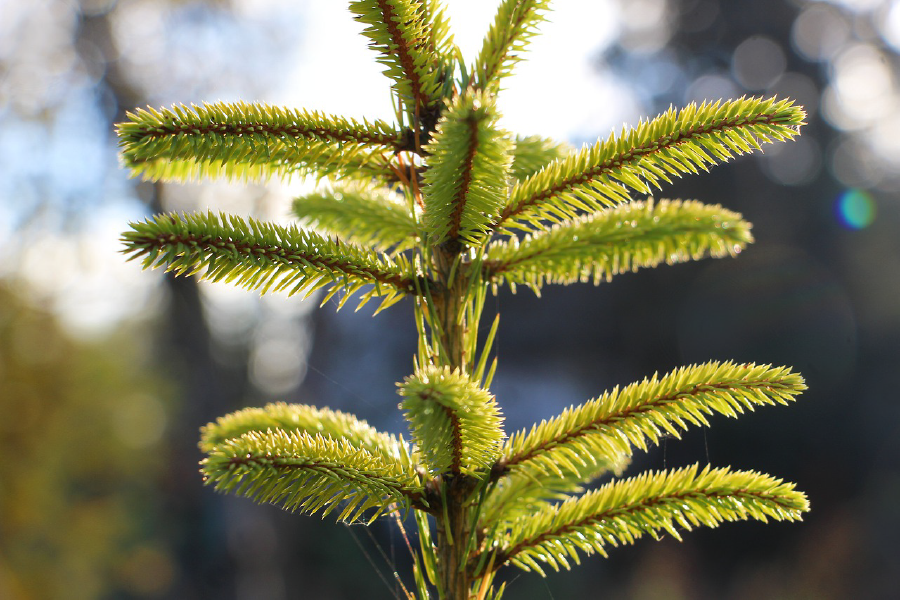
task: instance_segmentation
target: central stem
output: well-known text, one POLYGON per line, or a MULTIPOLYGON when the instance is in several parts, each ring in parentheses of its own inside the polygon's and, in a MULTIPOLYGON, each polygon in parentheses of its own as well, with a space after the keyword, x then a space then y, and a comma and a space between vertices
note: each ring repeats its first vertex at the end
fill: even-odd
POLYGON ((450 476, 443 478, 445 513, 437 517, 436 537, 439 575, 443 589, 440 600, 468 600, 471 587, 471 582, 466 567, 468 560, 467 548, 469 535, 469 523, 467 505, 467 497, 472 488, 467 476, 450 476))
MULTIPOLYGON (((441 600, 468 600, 472 582, 469 577, 466 567, 468 560, 467 548, 470 528, 469 521, 468 498, 472 490, 472 480, 463 474, 450 472, 442 475, 441 482, 442 512, 436 516, 437 523, 435 540, 437 547, 438 567, 441 584, 441 600)), ((465 307, 467 283, 458 263, 459 252, 440 247, 435 250, 434 259, 435 268, 443 285, 443 293, 435 303, 435 321, 440 324, 440 343, 444 351, 441 355, 444 365, 467 373, 470 367, 465 349, 468 329, 472 324, 467 323, 465 307), (457 269, 452 268, 456 261, 457 269)))
POLYGON ((444 354, 441 358, 442 366, 448 366, 454 369, 469 370, 465 354, 465 339, 467 332, 464 307, 466 290, 466 283, 459 267, 453 268, 454 263, 458 261, 459 256, 458 252, 454 252, 438 247, 434 254, 435 267, 440 281, 443 285, 443 293, 436 299, 435 308, 436 313, 435 317, 440 326, 440 343, 444 350, 444 354))

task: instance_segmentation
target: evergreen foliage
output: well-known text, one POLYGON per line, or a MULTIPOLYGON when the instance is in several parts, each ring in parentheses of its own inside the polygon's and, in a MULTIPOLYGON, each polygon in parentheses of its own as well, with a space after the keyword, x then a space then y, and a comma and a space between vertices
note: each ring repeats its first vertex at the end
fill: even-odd
POLYGON ((450 101, 429 144, 423 150, 429 155, 431 168, 424 173, 425 189, 424 225, 432 244, 438 244, 450 238, 475 246, 487 234, 504 197, 510 161, 510 141, 503 131, 497 129, 497 115, 491 96, 478 92, 467 91, 450 101))
POLYGON ((341 521, 369 520, 398 510, 414 514, 421 544, 413 556, 415 588, 418 598, 500 598, 505 586, 493 584, 495 572, 507 565, 543 573, 646 535, 656 538, 727 520, 798 520, 809 507, 806 497, 792 485, 756 472, 697 466, 620 478, 634 452, 694 426, 709 426, 712 414, 734 416, 762 405, 787 404, 806 387, 801 376, 784 367, 712 362, 683 368, 613 390, 506 439, 498 404, 489 390, 497 362, 488 363, 499 320, 495 319, 486 338, 477 336, 486 294, 502 285, 524 285, 539 293, 543 285, 607 281, 622 272, 703 258, 735 256, 753 241, 748 223, 736 212, 691 200, 635 200, 672 180, 795 136, 806 114, 789 100, 746 98, 676 108, 579 151, 540 136, 520 137, 500 129, 497 94, 547 13, 547 1, 503 0, 474 64, 465 65, 437 0, 359 0, 349 4, 391 82, 397 122, 359 121, 299 110, 244 103, 138 110, 119 126, 124 165, 143 178, 185 181, 195 177, 260 178, 305 173, 332 180, 326 188, 296 199, 293 208, 303 227, 280 225, 218 214, 162 215, 134 225, 123 236, 125 252, 145 265, 236 284, 251 290, 309 294, 328 287, 327 299, 340 292, 340 306, 355 293, 362 303, 377 296, 384 308, 408 296, 414 304, 419 345, 413 374, 398 386, 412 441, 378 431, 353 416, 324 408, 280 403, 234 412, 202 428, 204 481, 218 489, 310 514, 336 514, 341 521), (590 492, 587 486, 602 476, 611 480, 590 492))
POLYGON ((209 453, 220 443, 254 432, 261 434, 272 430, 305 432, 311 436, 318 434, 336 439, 343 439, 360 448, 381 455, 387 460, 410 460, 402 439, 379 431, 350 414, 312 406, 279 402, 260 408, 247 408, 221 417, 214 423, 210 423, 201 429, 200 450, 209 453))
POLYGON ((600 488, 517 520, 509 532, 490 541, 488 545, 496 545, 501 558, 493 564, 509 562, 523 569, 544 573, 537 561, 548 564, 557 571, 560 565, 568 569, 570 559, 580 564, 578 552, 607 554, 604 546, 630 543, 647 533, 658 540, 662 531, 680 540, 678 527, 688 530, 700 525, 716 528, 721 522, 753 518, 759 520, 797 520, 801 512, 807 509, 805 499, 795 491, 794 485, 753 471, 741 472, 706 467, 698 474, 695 466, 668 472, 644 473, 636 477, 608 483, 600 488))
POLYGON ((543 21, 549 8, 549 2, 545 0, 503 0, 499 7, 493 23, 486 35, 481 49, 472 70, 475 88, 497 91, 502 78, 510 75, 515 64, 522 59, 521 55, 526 48, 530 40, 537 32, 537 25, 543 21))
POLYGON ((527 235, 524 239, 512 238, 494 243, 486 253, 485 274, 492 283, 526 284, 538 293, 544 283, 570 283, 576 281, 609 281, 613 275, 646 267, 654 267, 663 261, 669 264, 699 259, 708 254, 716 258, 736 254, 752 241, 749 224, 742 220, 740 215, 717 206, 708 206, 695 201, 664 201, 628 202, 590 215, 580 216, 527 235))
POLYGON ((424 455, 424 461, 428 471, 435 474, 450 473, 484 477, 499 457, 499 448, 504 435, 501 425, 502 419, 493 396, 459 371, 450 371, 448 367, 440 368, 430 367, 426 372, 409 377, 400 387, 400 395, 405 398, 401 405, 407 415, 415 442, 424 455))
POLYGON ((631 456, 634 447, 646 450, 648 440, 656 445, 663 435, 678 437, 689 425, 710 426, 706 416, 715 413, 735 417, 746 409, 753 410, 756 405, 786 404, 805 388, 802 378, 785 368, 773 368, 769 366, 722 364, 712 362, 698 366, 682 368, 661 378, 656 376, 625 387, 621 391, 617 388, 596 399, 566 410, 560 416, 535 426, 528 433, 518 432, 511 437, 504 450, 502 462, 507 469, 520 468, 532 471, 532 476, 576 474, 594 457, 631 456))
POLYGON ((241 102, 205 104, 199 107, 174 106, 170 109, 140 109, 128 115, 130 120, 118 126, 124 164, 134 172, 150 180, 183 181, 204 177, 255 180, 275 175, 308 174, 366 179, 381 176, 387 177, 385 156, 402 149, 407 142, 403 133, 380 121, 359 123, 353 120, 311 112, 241 102))
POLYGON ((371 248, 384 252, 410 250, 420 242, 418 225, 398 195, 386 189, 364 185, 344 185, 331 190, 316 191, 295 199, 293 203, 293 213, 310 228, 330 234, 358 246, 371 248))
POLYGON ((320 287, 332 285, 323 303, 339 290, 347 292, 340 301, 341 306, 350 295, 368 284, 374 285, 362 297, 362 303, 374 296, 384 296, 382 307, 394 303, 404 294, 415 293, 415 282, 404 257, 393 259, 377 252, 326 238, 312 231, 266 223, 230 215, 208 213, 191 215, 166 214, 131 226, 133 230, 122 235, 132 259, 141 257, 145 268, 166 265, 167 270, 180 274, 201 273, 203 278, 213 281, 226 281, 264 293, 270 291, 286 291, 290 296, 303 291, 307 296, 320 287))
POLYGON ((516 136, 512 151, 513 157, 510 176, 516 180, 524 179, 543 169, 546 164, 562 158, 571 152, 571 147, 567 144, 558 142, 549 138, 533 135, 531 136, 516 136))
POLYGON ((207 482, 213 484, 216 489, 254 498, 258 501, 283 505, 286 509, 326 515, 336 508, 342 507, 339 520, 355 521, 368 509, 374 509, 373 519, 396 504, 407 508, 411 503, 423 504, 423 488, 413 467, 403 465, 410 461, 390 460, 355 445, 346 439, 319 434, 312 436, 306 431, 268 430, 264 433, 253 431, 217 444, 202 463, 202 471, 207 482))
POLYGON ((541 228, 541 220, 561 221, 570 219, 582 212, 596 212, 607 206, 629 201, 631 190, 646 195, 662 181, 670 183, 671 177, 707 170, 709 166, 760 147, 760 142, 783 141, 794 137, 805 113, 788 100, 742 98, 734 101, 692 104, 679 111, 673 109, 618 136, 611 133, 608 139, 548 164, 544 169, 513 186, 509 193, 509 198, 495 227, 530 226, 541 228))

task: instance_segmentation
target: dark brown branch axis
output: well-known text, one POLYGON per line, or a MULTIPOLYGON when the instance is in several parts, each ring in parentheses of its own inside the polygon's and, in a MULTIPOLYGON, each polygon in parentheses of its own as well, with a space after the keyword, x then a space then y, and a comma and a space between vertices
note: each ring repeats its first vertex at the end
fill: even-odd
POLYGON ((462 457, 462 444, 460 423, 459 418, 455 411, 447 407, 443 407, 446 414, 451 423, 452 435, 452 451, 453 457, 451 467, 453 473, 457 474, 461 471, 462 457))
MULTIPOLYGON (((503 45, 504 50, 496 62, 496 69, 490 73, 485 73, 485 81, 481 82, 483 87, 487 82, 496 80, 497 72, 510 53, 512 46, 508 40, 503 45)), ((526 20, 529 12, 528 10, 524 10, 519 13, 519 17, 509 31, 515 32, 518 31, 526 20)))
POLYGON ((578 186, 587 184, 609 174, 627 164, 631 164, 642 158, 670 147, 676 147, 692 141, 700 136, 729 128, 739 128, 749 125, 758 125, 779 123, 777 116, 764 114, 751 119, 741 115, 715 123, 675 132, 656 139, 649 139, 646 144, 634 146, 602 163, 562 181, 514 205, 507 206, 501 213, 494 224, 495 228, 526 209, 559 194, 578 186))
POLYGON ((449 239, 454 240, 458 238, 461 221, 465 208, 470 186, 472 181, 473 163, 478 150, 478 119, 473 115, 469 115, 466 121, 469 131, 468 148, 462 168, 458 193, 454 203, 454 210, 451 216, 451 225, 448 234, 449 239))
POLYGON ((433 403, 443 411, 451 425, 451 433, 452 461, 450 469, 453 473, 458 475, 460 473, 462 461, 462 438, 459 417, 454 410, 438 401, 434 398, 433 389, 423 390, 417 394, 421 400, 433 403))
POLYGON ((517 265, 528 261, 552 252, 554 248, 546 248, 541 250, 533 252, 529 254, 522 254, 518 256, 516 260, 512 261, 488 260, 483 261, 482 268, 485 280, 491 280, 511 270, 517 265))
POLYGON ((428 104, 428 99, 422 92, 422 85, 415 67, 414 59, 398 25, 393 8, 388 0, 378 0, 378 4, 381 10, 384 22, 396 47, 393 51, 399 59, 410 85, 415 105, 425 106, 428 104))

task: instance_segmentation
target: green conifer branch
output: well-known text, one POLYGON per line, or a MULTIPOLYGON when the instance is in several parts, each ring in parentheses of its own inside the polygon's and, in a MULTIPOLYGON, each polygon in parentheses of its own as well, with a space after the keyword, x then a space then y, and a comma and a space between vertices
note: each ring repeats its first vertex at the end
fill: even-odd
POLYGON ((294 215, 310 226, 338 237, 350 243, 383 251, 399 252, 413 247, 419 242, 420 228, 407 206, 396 194, 388 190, 368 185, 344 185, 331 190, 320 190, 295 199, 292 206, 294 215))
POLYGON ((489 469, 497 460, 504 435, 500 411, 493 396, 460 371, 448 368, 429 367, 409 377, 399 387, 399 393, 404 399, 401 406, 410 425, 413 438, 424 457, 424 461, 433 474, 447 473, 473 475, 489 469))
POLYGON ((424 224, 431 243, 436 244, 449 240, 459 240, 475 246, 486 233, 506 196, 507 180, 511 159, 511 143, 507 135, 496 127, 498 116, 491 96, 470 91, 454 99, 446 109, 426 150, 429 156, 429 167, 425 174, 425 205, 424 224))
POLYGON ((496 242, 489 247, 483 266, 486 279, 496 285, 505 282, 514 288, 516 284, 526 284, 538 293, 545 282, 566 284, 577 281, 609 281, 614 275, 647 267, 654 267, 663 262, 670 264, 700 259, 708 255, 716 258, 735 255, 751 242, 750 224, 742 220, 741 215, 716 205, 707 205, 694 201, 661 201, 656 203, 649 201, 624 204, 558 224, 546 230, 531 233, 521 240, 514 238, 496 242))
POLYGON ((203 452, 210 453, 220 444, 230 439, 238 438, 250 432, 261 434, 277 430, 289 433, 293 431, 304 432, 311 436, 320 435, 336 440, 345 439, 354 446, 379 455, 388 462, 398 462, 405 467, 412 467, 414 463, 407 445, 401 438, 379 431, 354 415, 338 411, 306 405, 279 402, 260 407, 246 408, 221 417, 201 428, 201 439, 199 446, 203 452))
POLYGON ((213 447, 201 464, 205 482, 217 490, 251 498, 258 502, 276 504, 288 510, 313 514, 321 511, 323 518, 344 503, 337 519, 349 522, 358 520, 364 512, 374 509, 371 519, 396 508, 404 510, 411 508, 428 509, 423 488, 414 469, 398 460, 388 461, 384 456, 356 446, 345 439, 338 440, 322 435, 313 436, 304 431, 286 431, 278 429, 264 432, 252 431, 237 438, 231 438, 213 447))
POLYGON ((431 55, 430 60, 448 59, 452 60, 452 56, 458 50, 454 43, 449 20, 447 18, 440 0, 415 0, 420 6, 427 35, 427 48, 430 53, 437 53, 437 57, 431 55))
MULTIPOLYGON (((596 463, 583 466, 575 463, 578 473, 567 473, 563 476, 551 475, 537 477, 525 470, 520 469, 500 477, 495 488, 486 498, 479 517, 479 528, 485 530, 512 525, 520 517, 533 514, 544 507, 548 501, 561 501, 585 490, 583 486, 610 472, 618 477, 630 462, 630 457, 623 455, 609 459, 601 456, 596 463)), ((505 471, 505 464, 501 460, 494 468, 494 474, 505 471)))
POLYGON ((359 0, 350 3, 350 9, 355 15, 356 20, 366 25, 363 34, 370 39, 370 47, 378 53, 377 61, 386 67, 384 73, 392 82, 392 88, 404 103, 410 115, 430 113, 429 107, 438 105, 443 96, 445 79, 451 74, 448 69, 452 63, 452 39, 448 24, 439 5, 433 0, 359 0))
POLYGON ((505 206, 494 226, 501 228, 526 228, 539 226, 542 219, 556 222, 573 218, 581 212, 592 212, 629 200, 630 189, 648 195, 652 186, 660 188, 660 181, 670 182, 672 177, 707 169, 711 165, 760 148, 760 143, 793 139, 804 122, 805 112, 788 100, 742 98, 737 100, 689 105, 680 111, 672 109, 650 121, 644 122, 616 138, 612 133, 608 139, 547 165, 543 170, 515 185, 505 206))
POLYGON ((131 255, 129 260, 141 258, 144 269, 164 266, 179 275, 201 273, 202 278, 214 281, 225 281, 263 293, 270 291, 286 291, 289 296, 303 291, 307 296, 317 289, 330 285, 330 290, 323 303, 339 290, 345 292, 338 306, 364 286, 372 284, 372 288, 361 295, 360 306, 376 295, 382 297, 381 309, 408 295, 416 293, 416 283, 412 268, 403 256, 391 258, 371 250, 363 249, 292 226, 287 227, 234 216, 198 213, 191 215, 160 215, 141 223, 131 223, 132 230, 124 233, 122 239, 126 246, 123 252, 131 255))
MULTIPOLYGON (((457 91, 455 87, 454 77, 456 65, 456 60, 461 53, 458 47, 454 43, 450 25, 440 0, 415 0, 420 6, 427 34, 426 45, 430 67, 426 78, 435 77, 435 83, 443 87, 435 99, 440 100, 452 97, 457 91)), ((430 133, 439 113, 440 102, 435 102, 425 115, 420 115, 425 134, 430 133)))
POLYGON ((786 404, 806 388, 802 377, 786 368, 763 365, 710 362, 698 366, 682 367, 660 378, 656 375, 649 379, 610 391, 577 407, 570 407, 557 417, 534 426, 529 432, 519 431, 508 439, 503 449, 501 463, 507 469, 523 469, 534 476, 578 474, 580 469, 599 460, 616 460, 621 456, 630 456, 634 447, 646 450, 648 440, 656 444, 662 435, 671 434, 678 439, 689 424, 708 426, 707 415, 718 413, 731 417, 760 405, 786 404))
POLYGON ((538 562, 549 565, 555 570, 569 567, 569 560, 580 562, 579 551, 589 555, 596 552, 606 557, 606 546, 632 543, 647 533, 657 539, 665 532, 681 540, 677 527, 689 530, 701 525, 715 527, 724 521, 756 519, 765 522, 769 519, 794 521, 802 519, 802 513, 809 510, 808 498, 791 484, 754 471, 736 471, 706 467, 698 473, 697 464, 690 467, 669 472, 645 473, 633 478, 609 483, 576 499, 570 499, 557 506, 547 506, 538 514, 521 518, 514 527, 492 542, 497 550, 494 567, 509 563, 528 571, 544 572, 538 562))
POLYGON ((537 25, 543 21, 549 8, 549 0, 504 0, 498 8, 494 21, 486 35, 482 47, 471 71, 475 87, 485 90, 498 91, 501 78, 510 75, 514 67, 520 60, 530 40, 537 32, 537 25))
POLYGON ((364 122, 300 110, 239 102, 206 104, 191 107, 177 105, 169 109, 140 109, 128 114, 128 121, 119 124, 118 133, 125 167, 147 179, 185 181, 201 177, 224 177, 237 180, 260 179, 273 175, 314 174, 320 177, 335 175, 360 178, 373 177, 389 180, 392 175, 388 165, 390 157, 398 152, 412 148, 409 132, 399 131, 383 121, 364 122))
POLYGON ((563 158, 572 152, 572 148, 567 143, 560 143, 554 140, 540 136, 534 135, 530 136, 516 136, 515 143, 512 151, 513 159, 510 171, 511 177, 516 180, 522 180, 537 173, 549 163, 563 158))

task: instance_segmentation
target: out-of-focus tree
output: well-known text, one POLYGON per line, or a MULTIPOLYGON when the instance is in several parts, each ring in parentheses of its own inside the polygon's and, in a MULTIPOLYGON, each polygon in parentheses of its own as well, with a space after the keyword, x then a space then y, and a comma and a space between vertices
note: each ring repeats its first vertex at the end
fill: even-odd
MULTIPOLYGON (((160 280, 131 278, 118 251, 117 228, 123 212, 133 219, 183 200, 160 185, 136 185, 119 170, 112 124, 124 117, 124 110, 152 102, 167 102, 170 95, 227 95, 238 86, 258 94, 272 85, 274 72, 259 66, 280 64, 276 49, 287 46, 287 30, 271 12, 250 17, 227 1, 51 0, 33 3, 0 3, 0 220, 1 276, 11 281, 60 316, 67 327, 94 335, 142 307, 146 313, 166 314, 162 325, 144 330, 144 367, 162 368, 180 390, 169 389, 171 403, 183 396, 191 401, 178 404, 169 429, 185 428, 191 435, 172 434, 166 446, 165 479, 136 482, 140 471, 107 471, 107 486, 124 488, 143 487, 145 494, 132 496, 140 502, 118 506, 124 512, 141 510, 142 505, 159 504, 166 515, 164 535, 180 575, 170 582, 172 598, 245 597, 234 590, 235 580, 254 579, 258 566, 224 542, 222 534, 208 535, 203 531, 208 521, 222 518, 221 501, 196 485, 199 454, 192 439, 196 427, 225 410, 242 405, 248 392, 248 356, 253 346, 239 323, 259 319, 265 308, 245 307, 241 318, 231 319, 225 334, 203 320, 204 303, 210 301, 193 281, 160 280), (115 231, 103 227, 109 214, 117 215, 115 231)), ((118 585, 103 556, 91 555, 92 536, 87 535, 78 543, 59 547, 55 553, 34 552, 28 565, 20 561, 7 566, 9 580, 41 572, 68 572, 59 566, 73 559, 96 581, 83 587, 86 599, 100 596, 98 589, 118 585)), ((66 458, 60 468, 72 473, 105 467, 94 453, 64 452, 63 446, 46 445, 48 458, 55 452, 66 458)), ((29 598, 75 597, 47 587, 29 591, 29 598)), ((103 439, 95 430, 101 421, 88 419, 79 424, 83 437, 103 439)), ((253 210, 267 210, 264 188, 249 195, 253 210)), ((138 402, 142 383, 135 379, 122 405, 138 402)), ((281 332, 302 329, 289 314, 283 314, 281 332)), ((218 531, 241 528, 239 510, 218 531)), ((5 480, 16 485, 29 479, 18 470, 5 480)), ((44 396, 26 380, 21 394, 44 396)), ((46 372, 46 385, 58 384, 55 371, 46 372)), ((31 509, 39 514, 46 508, 36 501, 31 509)), ((61 507, 72 499, 60 494, 61 507)))
POLYGON ((157 597, 170 587, 176 574, 169 546, 161 534, 163 518, 157 489, 165 475, 166 437, 172 389, 152 368, 151 348, 140 342, 147 334, 134 324, 107 338, 89 343, 73 341, 62 331, 53 316, 23 300, 7 283, 0 287, 0 493, 0 597, 10 600, 62 598, 88 600, 120 594, 129 597, 157 597))

